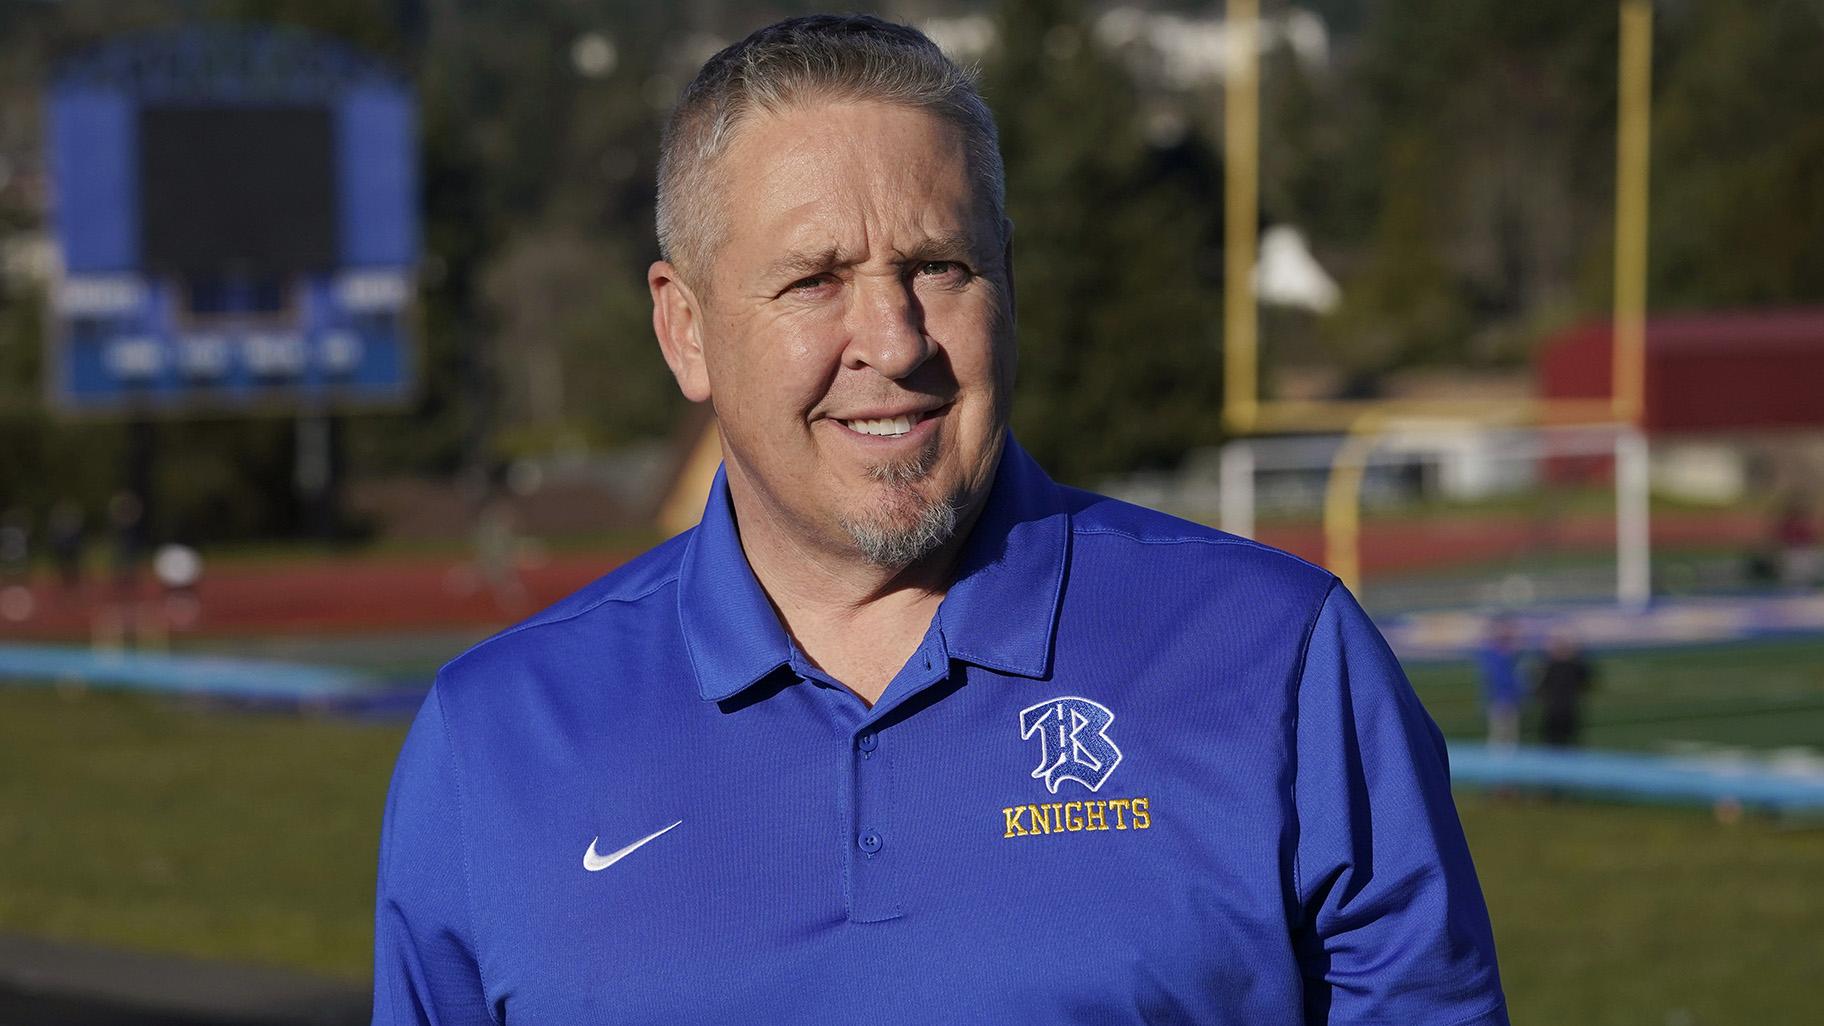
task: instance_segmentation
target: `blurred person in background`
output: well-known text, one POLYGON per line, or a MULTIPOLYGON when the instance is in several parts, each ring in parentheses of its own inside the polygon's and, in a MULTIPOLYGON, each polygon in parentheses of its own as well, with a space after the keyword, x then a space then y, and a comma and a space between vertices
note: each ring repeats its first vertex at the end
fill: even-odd
POLYGON ((67 591, 74 591, 80 588, 82 581, 82 562, 86 540, 84 514, 81 506, 73 500, 63 498, 53 506, 48 518, 47 539, 62 587, 67 591))
POLYGON ((1007 434, 1015 366, 1012 240, 994 120, 969 79, 918 31, 863 16, 815 16, 771 25, 709 59, 670 116, 660 160, 660 251, 648 277, 660 347, 685 397, 714 404, 724 460, 700 524, 445 666, 406 740, 388 797, 377 890, 375 1023, 1245 1022, 1506 1024, 1487 915, 1450 795, 1442 741, 1375 627, 1333 575, 1268 547, 1055 483, 1007 434))
POLYGON ((1551 637, 1535 691, 1541 712, 1541 737, 1546 745, 1560 748, 1575 747, 1580 735, 1582 702, 1595 683, 1594 669, 1570 631, 1560 631, 1551 637))
POLYGON ((108 600, 95 614, 94 635, 96 644, 104 648, 144 644, 148 628, 156 633, 156 625, 145 623, 138 605, 140 568, 144 557, 144 503, 134 491, 123 489, 112 494, 107 505, 107 526, 109 537, 111 590, 108 600))
POLYGON ((482 493, 473 528, 476 574, 491 596, 497 609, 516 616, 523 615, 529 608, 526 590, 519 571, 519 542, 518 519, 509 485, 509 465, 498 461, 486 471, 481 489, 482 493))
POLYGON ((144 544, 143 531, 144 505, 139 496, 132 491, 122 490, 111 496, 108 506, 108 523, 111 540, 111 568, 116 598, 124 602, 132 600, 136 594, 144 544))
POLYGON ((29 619, 35 611, 36 603, 30 587, 31 539, 32 521, 30 511, 23 507, 11 507, 0 514, 0 621, 19 622, 29 619))
POLYGON ((1487 726, 1487 740, 1490 747, 1500 751, 1511 751, 1517 746, 1520 732, 1521 708, 1524 697, 1520 666, 1519 631, 1513 620, 1505 616, 1492 619, 1476 654, 1476 659, 1487 726))
POLYGON ((1824 572, 1824 546, 1820 545, 1818 528, 1811 502, 1805 494, 1793 494, 1781 505, 1773 526, 1773 532, 1780 582, 1790 590, 1807 590, 1817 585, 1824 572))
POLYGON ((191 545, 174 542, 159 546, 152 558, 153 576, 162 590, 160 607, 165 627, 171 629, 188 629, 195 625, 201 613, 199 586, 203 571, 201 554, 191 545))
POLYGON ((32 521, 30 511, 23 507, 12 507, 0 512, 0 581, 7 583, 23 583, 29 575, 32 521))

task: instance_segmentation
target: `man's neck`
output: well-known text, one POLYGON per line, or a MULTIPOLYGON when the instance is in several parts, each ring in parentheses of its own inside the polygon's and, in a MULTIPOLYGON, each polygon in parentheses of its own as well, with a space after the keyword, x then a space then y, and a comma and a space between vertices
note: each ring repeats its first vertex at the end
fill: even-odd
POLYGON ((918 647, 955 575, 962 547, 981 504, 968 511, 946 544, 910 566, 898 569, 871 564, 857 552, 846 552, 815 544, 770 514, 761 501, 743 502, 739 494, 731 494, 743 548, 751 568, 797 646, 812 662, 872 706, 918 647))

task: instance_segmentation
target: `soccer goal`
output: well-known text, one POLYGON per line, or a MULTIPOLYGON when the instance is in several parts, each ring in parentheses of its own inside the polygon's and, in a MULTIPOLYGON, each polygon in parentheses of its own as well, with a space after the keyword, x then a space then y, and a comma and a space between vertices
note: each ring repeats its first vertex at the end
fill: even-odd
POLYGON ((1370 434, 1243 438, 1225 444, 1219 454, 1218 520, 1223 529, 1312 555, 1356 588, 1374 593, 1377 607, 1414 608, 1463 605, 1511 607, 1607 597, 1632 608, 1645 605, 1651 594, 1647 443, 1640 431, 1626 426, 1490 426, 1461 421, 1394 420, 1370 434))

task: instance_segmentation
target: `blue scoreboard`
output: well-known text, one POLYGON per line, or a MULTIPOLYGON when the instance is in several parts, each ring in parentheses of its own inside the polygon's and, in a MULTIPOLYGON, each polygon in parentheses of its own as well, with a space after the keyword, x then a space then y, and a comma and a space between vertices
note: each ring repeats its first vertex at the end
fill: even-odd
POLYGON ((159 416, 243 410, 323 412, 398 404, 412 396, 417 375, 411 323, 420 242, 415 104, 407 82, 377 60, 332 40, 290 28, 217 25, 166 30, 115 39, 60 62, 49 90, 47 117, 55 231, 63 263, 51 296, 52 326, 45 387, 52 402, 65 411, 159 416))

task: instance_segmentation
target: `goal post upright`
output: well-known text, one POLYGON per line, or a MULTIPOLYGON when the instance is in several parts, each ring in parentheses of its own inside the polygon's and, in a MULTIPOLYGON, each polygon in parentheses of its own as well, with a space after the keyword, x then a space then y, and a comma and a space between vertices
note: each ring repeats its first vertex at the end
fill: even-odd
POLYGON ((1615 421, 1638 425, 1645 410, 1645 368, 1653 10, 1651 0, 1621 0, 1617 124, 1612 393, 1615 421))
POLYGON ((1346 437, 1330 470, 1323 507, 1326 560, 1345 582, 1359 589, 1360 493, 1368 459, 1392 418, 1451 418, 1461 429, 1497 426, 1603 425, 1614 429, 1618 601, 1625 606, 1644 606, 1651 594, 1648 449, 1642 423, 1645 408, 1648 181, 1651 125, 1652 0, 1619 0, 1616 232, 1611 388, 1608 398, 1506 401, 1279 401, 1260 395, 1258 317, 1255 281, 1258 247, 1260 38, 1260 0, 1226 0, 1228 53, 1224 100, 1225 182, 1224 425, 1230 436, 1220 452, 1222 529, 1249 535, 1254 527, 1256 451, 1245 439, 1261 434, 1342 433, 1346 437))
POLYGON ((1227 54, 1224 95, 1224 282, 1224 424, 1232 434, 1248 434, 1253 432, 1259 397, 1258 364, 1258 318, 1255 283, 1258 244, 1259 106, 1259 0, 1227 0, 1227 54))

